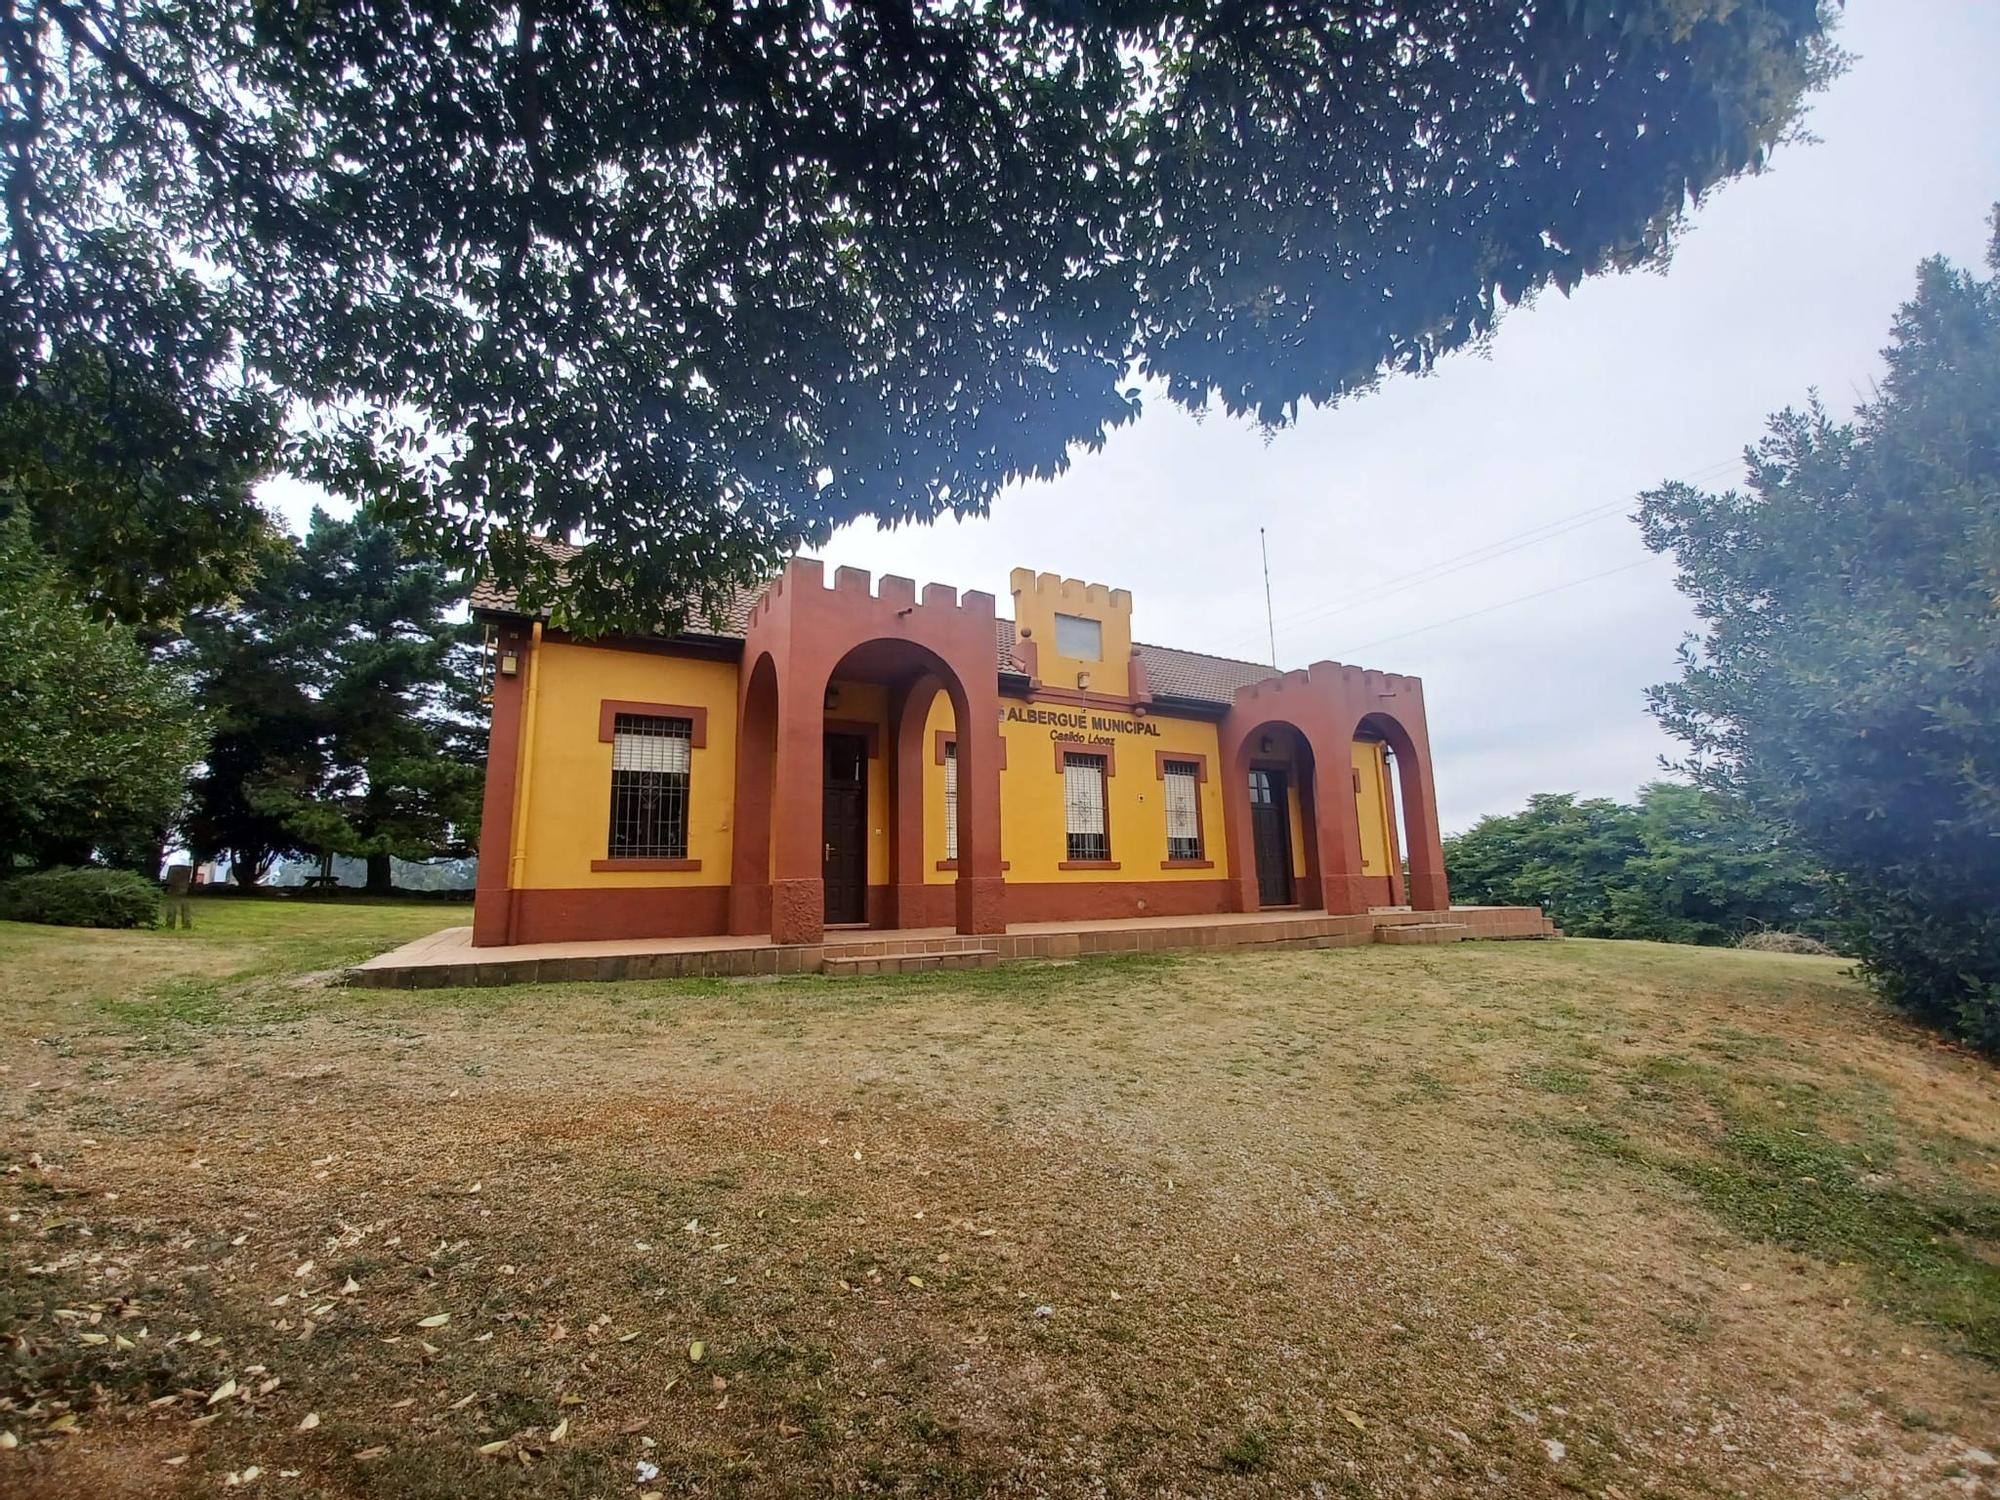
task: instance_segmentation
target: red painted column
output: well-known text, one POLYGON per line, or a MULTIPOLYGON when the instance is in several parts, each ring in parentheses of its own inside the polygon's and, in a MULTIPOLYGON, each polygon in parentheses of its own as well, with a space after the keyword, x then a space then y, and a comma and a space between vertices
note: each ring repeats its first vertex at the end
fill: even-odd
POLYGON ((527 621, 511 620, 499 628, 498 650, 516 655, 517 673, 495 676, 484 787, 474 905, 473 946, 503 946, 511 941, 512 897, 510 888, 513 822, 520 765, 523 707, 533 648, 531 628, 527 621))
POLYGON ((1228 852, 1230 897, 1229 910, 1241 912, 1256 911, 1261 904, 1256 867, 1253 821, 1249 798, 1248 775, 1249 746, 1241 736, 1225 730, 1220 735, 1219 774, 1222 780, 1225 844, 1228 852))
POLYGON ((1419 745, 1413 736, 1425 731, 1421 721, 1414 730, 1405 724, 1405 732, 1412 737, 1408 753, 1399 748, 1396 757, 1409 848, 1410 884, 1409 904, 1421 911, 1440 911, 1448 909, 1450 902, 1427 738, 1419 745))
POLYGON ((1322 906, 1330 914, 1358 914, 1367 912, 1372 904, 1371 881, 1364 872, 1357 804, 1352 788, 1351 740, 1331 741, 1324 735, 1315 737, 1311 746, 1315 764, 1315 808, 1314 835, 1322 906))
POLYGON ((740 702, 732 825, 731 880, 728 917, 730 934, 742 936, 767 932, 770 922, 770 841, 778 691, 775 668, 761 652, 756 661, 748 665, 740 702))
POLYGON ((955 891, 957 931, 962 934, 993 934, 1007 931, 1005 883, 1001 868, 1001 745, 997 681, 989 659, 980 670, 972 670, 953 695, 957 743, 958 811, 958 874, 955 891))
POLYGON ((772 812, 776 832, 771 887, 771 936, 775 943, 817 943, 824 937, 823 822, 824 763, 824 674, 795 671, 781 685, 777 715, 774 806, 772 812))

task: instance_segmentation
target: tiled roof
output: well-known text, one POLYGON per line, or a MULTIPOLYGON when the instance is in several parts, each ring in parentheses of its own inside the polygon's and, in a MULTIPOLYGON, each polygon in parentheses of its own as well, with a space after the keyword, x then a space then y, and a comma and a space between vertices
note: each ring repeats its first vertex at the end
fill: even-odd
MULTIPOLYGON (((1240 687, 1277 674, 1273 668, 1261 664, 1136 642, 1135 648, 1145 666, 1150 687, 1155 696, 1226 706, 1240 687)), ((722 619, 713 625, 692 621, 689 633, 740 640, 746 633, 748 613, 762 589, 739 589, 727 602, 722 619)), ((515 592, 482 580, 472 588, 469 604, 475 610, 514 614, 518 609, 515 592)), ((995 621, 996 668, 1002 674, 1025 675, 1025 667, 1015 655, 1015 622, 1001 617, 995 621)), ((558 562, 572 556, 577 549, 559 544, 547 544, 558 562)))

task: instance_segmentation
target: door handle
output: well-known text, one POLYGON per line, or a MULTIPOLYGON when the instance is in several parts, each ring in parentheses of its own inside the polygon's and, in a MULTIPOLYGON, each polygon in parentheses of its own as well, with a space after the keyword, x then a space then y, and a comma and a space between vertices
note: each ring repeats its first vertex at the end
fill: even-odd
POLYGON ((830 861, 833 853, 833 845, 829 842, 823 844, 823 860, 830 861))

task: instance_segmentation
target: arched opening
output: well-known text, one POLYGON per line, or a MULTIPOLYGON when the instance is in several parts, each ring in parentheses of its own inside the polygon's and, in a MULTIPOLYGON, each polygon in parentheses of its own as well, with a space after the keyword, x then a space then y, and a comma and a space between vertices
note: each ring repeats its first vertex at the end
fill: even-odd
POLYGON ((745 677, 739 710, 729 914, 729 931, 737 936, 767 932, 771 925, 770 885, 773 847, 772 809, 776 800, 776 756, 779 700, 776 666, 769 652, 761 653, 745 677))
POLYGON ((834 664, 818 691, 823 710, 819 832, 825 927, 923 928, 959 925, 958 884, 972 871, 964 858, 947 861, 947 776, 957 793, 955 840, 960 853, 979 839, 973 823, 991 824, 988 840, 997 852, 997 779, 989 792, 964 775, 976 751, 962 742, 958 727, 976 722, 965 685, 949 663, 927 647, 905 640, 878 638, 853 646, 834 664))
POLYGON ((1232 862, 1239 890, 1238 907, 1244 910, 1299 908, 1314 909, 1323 905, 1321 859, 1320 790, 1317 759, 1308 736, 1289 721, 1273 720, 1256 725, 1239 739, 1229 770, 1239 784, 1228 792, 1239 813, 1231 820, 1232 862))
POLYGON ((1379 761, 1383 772, 1379 787, 1366 787, 1357 771, 1357 810, 1363 829, 1364 860, 1367 853, 1371 820, 1382 832, 1388 845, 1384 905, 1407 905, 1423 911, 1445 910, 1449 905, 1428 749, 1394 715, 1378 712, 1363 717, 1355 732, 1358 766, 1365 746, 1379 761))

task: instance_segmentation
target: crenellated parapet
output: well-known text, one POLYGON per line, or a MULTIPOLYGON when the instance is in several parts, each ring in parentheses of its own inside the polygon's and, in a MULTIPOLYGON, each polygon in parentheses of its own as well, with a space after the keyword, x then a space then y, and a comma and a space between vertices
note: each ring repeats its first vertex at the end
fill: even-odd
POLYGON ((1031 675, 1051 688, 1123 697, 1129 694, 1130 661, 1133 653, 1132 596, 1128 590, 1018 567, 1009 574, 1018 639, 1032 644, 1035 662, 1031 675), (1063 618, 1094 623, 1098 640, 1095 656, 1075 648, 1075 633, 1070 631, 1069 650, 1065 650, 1065 631, 1059 622, 1063 618))

